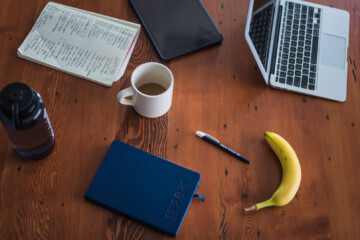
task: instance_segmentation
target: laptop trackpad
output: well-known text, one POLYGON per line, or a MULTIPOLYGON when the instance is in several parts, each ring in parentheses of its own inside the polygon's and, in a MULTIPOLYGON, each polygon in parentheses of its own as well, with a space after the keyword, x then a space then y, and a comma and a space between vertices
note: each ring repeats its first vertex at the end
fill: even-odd
POLYGON ((321 63, 325 65, 341 69, 345 69, 346 40, 345 38, 327 34, 324 33, 322 36, 321 47, 321 63))

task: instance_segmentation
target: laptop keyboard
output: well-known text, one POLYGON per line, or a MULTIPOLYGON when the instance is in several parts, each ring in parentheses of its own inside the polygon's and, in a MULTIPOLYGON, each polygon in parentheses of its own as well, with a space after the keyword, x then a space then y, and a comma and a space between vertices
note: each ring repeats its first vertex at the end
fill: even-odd
POLYGON ((276 77, 275 81, 284 84, 305 89, 312 90, 316 89, 317 64, 318 52, 319 35, 321 16, 321 9, 315 7, 298 4, 299 3, 286 2, 282 27, 280 34, 280 38, 279 53, 276 66, 276 77))
POLYGON ((253 16, 250 27, 249 34, 251 38, 257 52, 262 63, 265 67, 265 69, 267 65, 268 51, 270 35, 271 25, 273 13, 273 4, 271 4, 265 8, 260 12, 257 14, 253 16))

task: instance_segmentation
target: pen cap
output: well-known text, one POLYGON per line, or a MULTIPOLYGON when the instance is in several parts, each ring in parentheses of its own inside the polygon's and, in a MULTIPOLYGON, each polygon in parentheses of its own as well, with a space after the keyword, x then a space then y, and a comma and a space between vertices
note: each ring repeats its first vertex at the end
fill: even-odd
POLYGON ((49 119, 40 94, 24 83, 16 82, 4 87, 0 93, 0 118, 12 143, 15 150, 23 159, 30 160, 34 160, 42 158, 52 151, 54 144, 54 136, 49 119))

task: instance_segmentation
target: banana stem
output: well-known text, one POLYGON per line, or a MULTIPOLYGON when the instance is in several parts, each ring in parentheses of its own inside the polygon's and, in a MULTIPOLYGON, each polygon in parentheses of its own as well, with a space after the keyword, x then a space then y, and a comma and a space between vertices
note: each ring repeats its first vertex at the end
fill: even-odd
POLYGON ((270 206, 274 206, 274 204, 272 198, 269 199, 265 201, 254 205, 248 208, 244 208, 245 213, 246 212, 250 212, 258 210, 262 208, 268 207, 270 206))
POLYGON ((271 206, 274 206, 274 202, 273 202, 272 198, 269 199, 263 202, 256 204, 256 209, 259 210, 259 209, 271 206))
POLYGON ((245 213, 246 212, 250 212, 258 210, 257 209, 255 205, 252 206, 248 208, 244 208, 245 213))

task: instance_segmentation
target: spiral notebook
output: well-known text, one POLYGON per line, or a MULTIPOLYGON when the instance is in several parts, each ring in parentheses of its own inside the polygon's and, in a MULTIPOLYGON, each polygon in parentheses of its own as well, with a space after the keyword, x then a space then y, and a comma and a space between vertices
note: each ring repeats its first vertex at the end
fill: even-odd
POLYGON ((116 140, 111 145, 92 182, 86 193, 85 198, 149 225, 172 235, 176 236, 200 182, 200 174, 161 158, 116 140))

